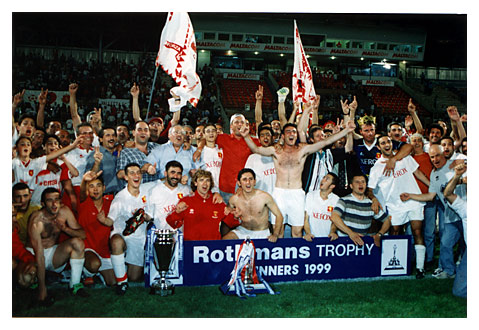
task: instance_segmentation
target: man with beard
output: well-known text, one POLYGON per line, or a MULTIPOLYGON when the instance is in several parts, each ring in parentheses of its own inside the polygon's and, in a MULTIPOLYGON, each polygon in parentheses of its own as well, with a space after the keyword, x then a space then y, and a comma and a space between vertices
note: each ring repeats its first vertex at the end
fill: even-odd
POLYGON ((199 162, 193 162, 193 155, 196 149, 190 146, 189 148, 185 147, 186 143, 186 137, 184 128, 180 125, 176 125, 171 128, 168 136, 169 140, 168 142, 155 148, 148 156, 146 159, 145 164, 141 169, 151 175, 158 175, 159 179, 163 178, 166 170, 166 164, 168 161, 175 160, 181 163, 183 168, 184 173, 181 183, 186 184, 199 166, 199 162))
POLYGON ((234 219, 233 215, 228 212, 224 203, 214 203, 211 190, 213 182, 212 176, 210 172, 200 169, 194 174, 192 179, 191 188, 194 193, 192 196, 186 196, 181 199, 174 209, 166 218, 166 222, 175 229, 184 226, 184 240, 217 240, 221 239, 221 233, 226 229, 220 230, 220 226, 223 227, 233 228, 239 225, 239 221, 234 219))
MULTIPOLYGON (((134 148, 124 148, 120 153, 120 155, 117 160, 116 172, 117 177, 119 180, 120 188, 126 186, 124 181, 126 177, 124 170, 125 166, 130 163, 137 163, 141 167, 145 165, 147 158, 158 145, 149 141, 149 125, 144 121, 140 121, 135 124, 135 129, 133 133, 135 144, 134 148)), ((142 171, 142 182, 145 183, 154 181, 158 179, 158 175, 151 175, 142 171)))
POLYGON ((190 188, 187 186, 180 183, 182 177, 183 167, 180 162, 174 160, 168 162, 165 167, 164 175, 164 179, 156 182, 150 193, 151 196, 150 201, 153 212, 154 222, 157 229, 172 229, 166 220, 168 214, 175 210, 175 207, 180 199, 190 195, 190 188))
POLYGON ((118 154, 118 152, 115 147, 117 141, 116 130, 112 127, 104 127, 99 133, 101 145, 99 147, 95 147, 95 153, 90 153, 87 159, 87 163, 86 168, 96 173, 103 170, 103 178, 106 183, 106 187, 105 194, 113 195, 121 189, 116 174, 116 169, 118 154))
MULTIPOLYGON (((249 135, 249 129, 244 126, 241 130, 241 134, 251 151, 266 156, 273 157, 277 177, 275 187, 272 196, 278 205, 285 220, 284 223, 290 225, 292 237, 302 237, 302 231, 304 223, 304 207, 305 193, 302 187, 301 175, 304 165, 306 157, 311 154, 336 141, 354 130, 355 126, 353 121, 349 121, 347 128, 334 135, 329 138, 313 144, 297 144, 298 134, 295 124, 288 123, 283 128, 284 146, 257 147, 249 135)), ((275 223, 274 216, 271 223, 275 223)), ((307 106, 312 107, 311 103, 307 106)))
POLYGON ((238 186, 242 189, 230 198, 229 203, 232 212, 236 219, 241 219, 241 225, 227 234, 223 236, 223 239, 245 239, 248 237, 252 239, 258 238, 259 239, 263 238, 275 243, 281 235, 283 228, 283 217, 279 208, 270 194, 255 188, 255 174, 253 170, 248 168, 244 168, 237 174, 238 186), (273 232, 270 231, 268 217, 270 210, 276 218, 273 232))
POLYGON ((441 138, 440 143, 443 149, 443 153, 446 159, 447 160, 451 160, 453 161, 458 160, 456 163, 459 163, 459 160, 462 160, 466 159, 467 157, 461 153, 455 152, 454 142, 453 138, 449 136, 444 136, 446 137, 441 138))
POLYGON ((415 245, 414 246, 416 254, 416 278, 420 279, 425 277, 424 265, 426 249, 424 243, 422 231, 424 215, 423 211, 424 207, 424 203, 415 201, 401 202, 400 194, 405 191, 416 194, 421 193, 415 179, 417 178, 427 185, 429 185, 429 181, 425 175, 419 170, 419 166, 410 155, 396 162, 392 176, 383 176, 383 172, 386 160, 394 155, 391 138, 388 136, 382 136, 378 138, 378 146, 381 152, 381 156, 372 168, 371 168, 368 187, 372 189, 375 195, 379 200, 382 206, 387 208, 388 212, 391 216, 391 223, 392 227, 391 234, 396 235, 403 234, 405 225, 409 222, 410 223, 415 245))
POLYGON ((429 141, 425 143, 424 148, 426 153, 429 151, 429 147, 433 144, 439 144, 441 139, 444 134, 444 130, 442 126, 438 123, 434 123, 430 125, 429 130, 428 128, 429 133, 428 138, 429 136, 429 141))
MULTIPOLYGON (((119 295, 124 295, 128 288, 128 281, 140 281, 143 273, 147 223, 152 221, 150 205, 150 192, 151 186, 141 184, 142 180, 141 167, 136 163, 128 163, 122 171, 123 171, 127 186, 116 195, 110 207, 108 217, 113 226, 110 236, 110 241, 111 261, 116 279, 116 293, 119 295)), ((148 127, 145 122, 141 122, 147 131, 148 127)))
POLYGON ((34 254, 37 265, 38 287, 38 294, 37 299, 41 302, 46 302, 47 298, 47 290, 45 278, 45 271, 47 270, 59 273, 63 271, 68 260, 71 268, 71 276, 69 285, 70 291, 74 296, 88 297, 89 295, 84 289, 80 281, 84 262, 84 247, 85 231, 78 223, 70 209, 61 205, 60 196, 60 192, 53 188, 47 188, 42 194, 42 209, 32 214, 29 220, 28 227, 28 232, 30 241, 27 245, 27 249, 34 254), (63 232, 72 237, 60 243, 58 243, 59 235, 63 232))
POLYGON ((86 285, 93 284, 93 276, 100 272, 108 286, 116 284, 114 273, 112 267, 110 255, 109 243, 111 228, 114 222, 108 216, 112 200, 104 195, 105 189, 102 173, 102 171, 96 172, 89 171, 84 174, 80 190, 80 202, 78 222, 85 231, 85 257, 84 272, 86 276, 84 282, 86 285))

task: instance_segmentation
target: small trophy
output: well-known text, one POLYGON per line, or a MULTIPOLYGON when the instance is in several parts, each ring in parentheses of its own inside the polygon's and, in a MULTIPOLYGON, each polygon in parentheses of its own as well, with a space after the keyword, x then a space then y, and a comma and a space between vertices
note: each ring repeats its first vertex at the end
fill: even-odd
POLYGON ((160 274, 160 278, 152 284, 150 293, 154 294, 158 294, 162 296, 170 295, 174 293, 174 285, 166 279, 169 269, 174 249, 175 243, 174 235, 177 231, 165 229, 167 230, 156 229, 155 232, 156 238, 153 244, 156 254, 155 262, 155 266, 160 274))

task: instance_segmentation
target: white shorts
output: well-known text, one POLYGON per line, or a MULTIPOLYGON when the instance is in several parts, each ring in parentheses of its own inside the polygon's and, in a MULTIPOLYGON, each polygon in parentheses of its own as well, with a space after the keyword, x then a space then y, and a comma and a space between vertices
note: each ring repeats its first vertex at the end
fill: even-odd
MULTIPOLYGON (((49 271, 52 271, 58 273, 62 272, 66 266, 66 263, 63 265, 55 269, 52 263, 54 254, 58 246, 59 245, 55 245, 49 248, 45 249, 44 249, 45 269, 49 271)), ((33 248, 29 247, 25 248, 29 251, 34 255, 35 255, 34 250, 33 248)))
POLYGON ((413 220, 416 220, 423 221, 424 217, 423 206, 410 210, 402 211, 392 211, 388 209, 389 216, 390 214, 391 216, 391 225, 396 226, 402 225, 407 223, 413 220))
POLYGON ((138 237, 139 236, 124 236, 120 233, 116 233, 112 232, 110 236, 110 239, 116 234, 120 235, 124 240, 126 245, 125 261, 126 263, 142 267, 144 267, 145 246, 146 240, 146 235, 138 237))
MULTIPOLYGON (((283 224, 288 224, 292 226, 304 226, 305 193, 302 189, 287 189, 274 187, 272 194, 274 200, 278 206, 283 216, 283 224)), ((271 213, 271 223, 275 225, 275 216, 271 213)))
POLYGON ((110 269, 112 269, 111 258, 104 258, 99 255, 96 251, 90 248, 85 248, 85 253, 88 251, 90 251, 94 253, 99 259, 101 261, 101 265, 98 271, 102 271, 110 269))
POLYGON ((249 230, 241 226, 237 226, 234 230, 231 231, 233 232, 237 235, 239 239, 245 239, 248 237, 251 239, 259 239, 268 238, 271 234, 269 229, 262 230, 256 231, 249 230))

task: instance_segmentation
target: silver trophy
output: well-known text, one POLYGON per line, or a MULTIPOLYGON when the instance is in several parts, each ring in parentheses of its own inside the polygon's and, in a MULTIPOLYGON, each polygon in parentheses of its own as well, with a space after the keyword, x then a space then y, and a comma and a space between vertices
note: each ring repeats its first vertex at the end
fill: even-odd
POLYGON ((155 232, 156 238, 153 244, 155 252, 155 266, 159 272, 160 278, 154 282, 151 286, 151 294, 158 294, 162 296, 170 295, 174 293, 174 286, 171 282, 166 279, 168 273, 174 250, 175 244, 175 235, 176 231, 172 230, 164 229, 166 230, 157 229, 155 232))

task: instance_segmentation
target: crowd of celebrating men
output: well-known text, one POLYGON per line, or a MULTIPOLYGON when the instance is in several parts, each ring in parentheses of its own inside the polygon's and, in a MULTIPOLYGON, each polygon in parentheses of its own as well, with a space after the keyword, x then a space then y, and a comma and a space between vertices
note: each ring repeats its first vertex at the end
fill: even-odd
MULTIPOLYGON (((70 115, 76 135, 71 137, 63 123, 57 121, 43 122, 47 90, 39 92, 37 113, 22 115, 12 126, 12 178, 13 264, 14 280, 22 287, 37 286, 39 303, 47 305, 53 302, 47 290, 47 273, 70 271, 69 288, 73 296, 88 297, 86 286, 99 279, 122 295, 127 292, 129 281, 142 281, 146 230, 153 225, 160 230, 182 228, 185 240, 242 239, 247 237, 275 242, 281 238, 300 237, 310 241, 317 237, 328 237, 333 240, 346 235, 357 245, 364 244, 362 237, 370 234, 379 248, 383 235, 411 234, 414 242, 416 278, 421 280, 428 271, 437 279, 456 277, 453 293, 465 296, 467 173, 467 139, 462 117, 453 105, 446 109, 451 124, 435 123, 424 129, 411 99, 405 123, 392 122, 387 125, 387 132, 377 132, 374 116, 356 116, 357 98, 339 100, 343 112, 336 120, 318 125, 319 96, 308 104, 295 103, 291 117, 286 119, 285 102, 289 89, 281 88, 278 92, 278 117, 270 122, 262 122, 263 86, 259 86, 256 94, 255 125, 251 125, 242 113, 231 115, 228 135, 219 123, 200 123, 195 127, 180 124, 184 109, 172 106, 169 123, 162 117, 141 119, 138 101, 140 87, 133 83, 130 90, 134 125, 104 126, 101 108, 93 108, 84 122, 78 112, 77 91, 82 87, 74 82, 68 86, 70 115), (440 248, 434 249, 437 234, 440 248)), ((23 91, 13 95, 12 114, 23 100, 23 91)), ((174 105, 181 104, 181 97, 173 94, 174 105)))

